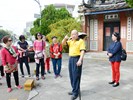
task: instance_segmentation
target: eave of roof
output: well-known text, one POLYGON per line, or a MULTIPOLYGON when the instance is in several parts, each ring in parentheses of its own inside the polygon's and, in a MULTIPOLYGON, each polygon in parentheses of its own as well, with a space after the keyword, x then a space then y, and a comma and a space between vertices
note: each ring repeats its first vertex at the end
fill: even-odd
POLYGON ((112 3, 106 4, 108 3, 102 4, 95 4, 93 7, 87 8, 84 6, 82 6, 81 10, 80 8, 78 12, 80 13, 84 13, 86 15, 101 14, 114 12, 118 12, 132 10, 132 8, 129 8, 127 3, 125 2, 119 2, 117 3, 112 3))
POLYGON ((98 11, 109 10, 113 9, 111 10, 116 9, 127 8, 128 6, 126 2, 121 2, 123 3, 112 4, 98 5, 94 5, 94 7, 90 8, 87 9, 92 12, 93 11, 98 11))
POLYGON ((133 8, 126 8, 124 9, 119 9, 107 10, 101 11, 89 12, 85 13, 85 15, 90 15, 103 14, 112 13, 125 11, 133 11, 133 8))

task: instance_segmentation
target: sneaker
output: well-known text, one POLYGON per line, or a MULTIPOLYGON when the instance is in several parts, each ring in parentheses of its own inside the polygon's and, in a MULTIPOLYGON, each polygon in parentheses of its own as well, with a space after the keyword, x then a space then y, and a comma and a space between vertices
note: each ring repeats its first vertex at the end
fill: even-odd
POLYGON ((55 77, 55 79, 58 78, 58 75, 55 75, 54 79, 55 77))
POLYGON ((7 92, 11 92, 12 90, 12 88, 8 88, 7 91, 7 92))
POLYGON ((28 76, 31 77, 30 73, 28 76))
POLYGON ((42 77, 41 77, 43 81, 45 78, 43 75, 42 77))
POLYGON ((58 76, 62 78, 62 75, 58 75, 58 76))
POLYGON ((24 75, 20 76, 23 78, 24 78, 24 75))
POLYGON ((50 74, 52 73, 48 70, 47 72, 50 74))
POLYGON ((39 80, 39 77, 36 77, 36 80, 39 80))
POLYGON ((14 87, 17 87, 15 88, 22 89, 22 86, 19 85, 14 87))

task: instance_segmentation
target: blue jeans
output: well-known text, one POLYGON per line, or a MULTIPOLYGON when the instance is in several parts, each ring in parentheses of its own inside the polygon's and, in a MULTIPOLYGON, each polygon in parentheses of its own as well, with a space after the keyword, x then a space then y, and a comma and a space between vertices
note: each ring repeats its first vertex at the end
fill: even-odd
POLYGON ((60 75, 62 62, 62 58, 56 59, 52 58, 53 68, 55 76, 56 75, 60 75))

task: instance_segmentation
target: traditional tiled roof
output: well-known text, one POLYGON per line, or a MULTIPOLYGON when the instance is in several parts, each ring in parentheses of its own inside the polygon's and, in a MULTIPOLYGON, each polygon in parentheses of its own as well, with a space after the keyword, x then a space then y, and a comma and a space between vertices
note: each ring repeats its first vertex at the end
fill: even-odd
POLYGON ((79 5, 79 11, 77 12, 82 13, 85 12, 83 13, 94 12, 107 11, 110 10, 114 10, 118 9, 116 10, 121 9, 129 8, 127 3, 125 2, 118 2, 116 3, 108 3, 100 4, 96 4, 92 6, 89 7, 89 4, 87 7, 87 4, 85 4, 79 5))
POLYGON ((95 6, 86 10, 88 13, 88 11, 91 12, 97 11, 110 10, 119 9, 128 8, 128 6, 126 2, 120 2, 122 3, 112 4, 98 5, 93 5, 95 6))

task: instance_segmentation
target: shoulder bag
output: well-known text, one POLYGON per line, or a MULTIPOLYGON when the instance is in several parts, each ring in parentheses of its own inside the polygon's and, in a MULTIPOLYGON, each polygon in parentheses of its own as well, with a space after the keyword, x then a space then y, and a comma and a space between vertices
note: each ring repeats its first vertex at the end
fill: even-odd
POLYGON ((42 51, 36 52, 35 53, 35 59, 40 59, 44 58, 43 49, 43 39, 42 42, 42 51))

